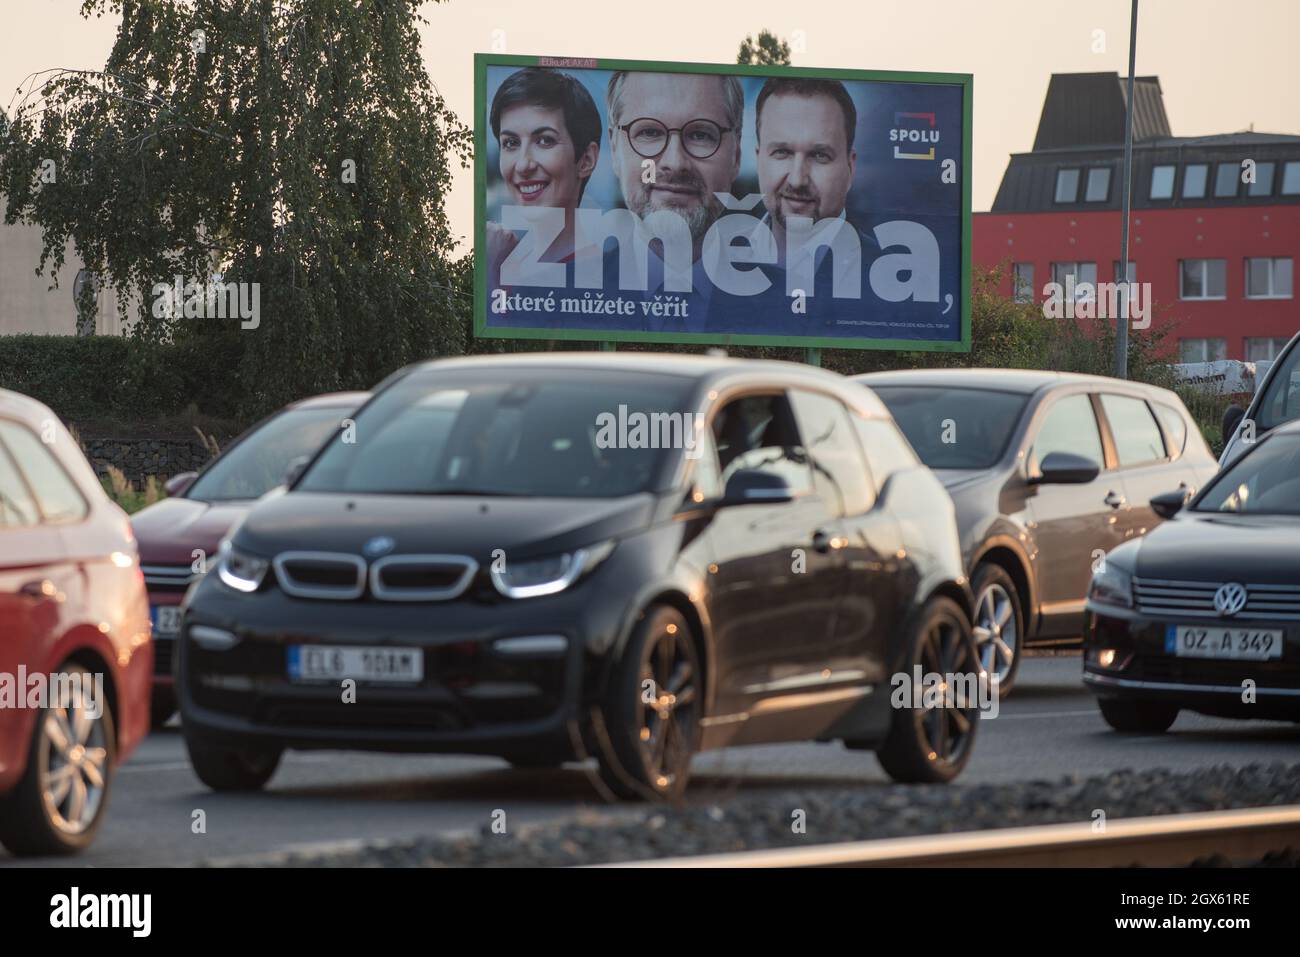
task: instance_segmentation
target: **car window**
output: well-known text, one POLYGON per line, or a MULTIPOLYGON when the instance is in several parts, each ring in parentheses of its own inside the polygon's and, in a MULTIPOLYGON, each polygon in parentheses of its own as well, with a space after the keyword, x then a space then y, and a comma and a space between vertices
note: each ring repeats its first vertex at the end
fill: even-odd
POLYGON ((47 447, 28 428, 9 421, 0 421, 0 437, 33 490, 44 520, 51 523, 75 522, 85 517, 89 510, 88 504, 75 484, 47 447))
POLYGON ((692 486, 700 502, 719 498, 723 495, 724 489, 718 460, 718 456, 711 431, 706 429, 702 431, 697 439, 695 448, 688 450, 688 459, 693 461, 692 486))
POLYGON ((290 463, 301 457, 313 455, 334 432, 338 431, 349 410, 345 408, 301 408, 285 411, 269 419, 228 450, 197 479, 186 494, 187 498, 209 502, 257 499, 284 481, 290 463))
POLYGON ((1155 409, 1165 429, 1170 448, 1171 456, 1175 458, 1182 454, 1185 450, 1188 432, 1186 420, 1181 412, 1174 407, 1161 403, 1155 403, 1155 409))
POLYGON ((869 419, 854 415, 853 422, 878 492, 895 472, 911 469, 919 465, 918 459, 906 440, 893 422, 886 419, 869 419))
POLYGON ((1286 422, 1300 418, 1300 344, 1287 351, 1279 366, 1271 376, 1265 395, 1261 398, 1257 415, 1257 429, 1268 430, 1286 422))
POLYGON ((1130 397, 1104 393, 1100 399, 1115 442, 1118 460, 1121 467, 1141 465, 1163 460, 1168 457, 1160 430, 1145 401, 1130 397))
POLYGON ((1002 456, 1026 405, 1027 395, 993 390, 931 386, 886 386, 872 388, 886 406, 916 452, 930 469, 982 469, 992 467, 1002 456))
POLYGON ((731 475, 742 469, 752 469, 772 472, 783 477, 795 494, 807 494, 813 490, 812 474, 789 402, 783 394, 743 397, 727 404, 713 419, 713 436, 717 449, 724 487, 731 475))
POLYGON ((1064 452, 1076 454, 1092 460, 1100 468, 1104 468, 1105 460, 1098 425, 1090 399, 1085 393, 1063 397, 1054 402, 1048 410, 1035 438, 1029 458, 1030 475, 1038 474, 1042 460, 1053 452, 1064 452))
POLYGON ((26 484, 15 466, 11 457, 0 442, 0 529, 33 526, 39 521, 39 514, 34 500, 26 484))
POLYGON ((611 498, 649 491, 681 457, 699 422, 688 408, 695 383, 690 377, 671 374, 555 368, 504 371, 481 368, 413 372, 385 388, 355 417, 355 441, 347 442, 344 433, 334 436, 295 487, 296 491, 358 494, 479 495, 530 497, 611 498))
POLYGON ((1193 505, 1194 511, 1300 515, 1300 436, 1282 435, 1267 439, 1256 449, 1240 458, 1217 477, 1193 505))
POLYGON ((827 502, 832 504, 839 514, 858 515, 869 510, 874 500, 874 492, 869 483, 868 469, 849 415, 843 404, 833 397, 796 389, 791 394, 800 432, 812 466, 815 486, 827 502))

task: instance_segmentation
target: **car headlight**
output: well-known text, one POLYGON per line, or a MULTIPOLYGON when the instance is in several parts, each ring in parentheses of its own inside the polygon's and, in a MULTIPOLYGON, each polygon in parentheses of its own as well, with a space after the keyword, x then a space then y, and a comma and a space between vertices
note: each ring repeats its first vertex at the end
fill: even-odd
POLYGON ((548 557, 512 562, 507 558, 499 569, 494 562, 491 572, 491 579, 498 592, 509 598, 520 599, 555 594, 563 591, 590 572, 613 551, 614 541, 603 543, 548 557))
POLYGON ((1089 601, 1104 605, 1127 608, 1133 608, 1132 581, 1131 574, 1117 567, 1113 563, 1107 562, 1104 568, 1093 575, 1088 594, 1089 601))
POLYGON ((269 566, 269 560, 250 555, 233 547, 228 539, 222 542, 218 564, 218 575, 220 580, 229 587, 238 591, 250 593, 256 591, 261 585, 269 566))

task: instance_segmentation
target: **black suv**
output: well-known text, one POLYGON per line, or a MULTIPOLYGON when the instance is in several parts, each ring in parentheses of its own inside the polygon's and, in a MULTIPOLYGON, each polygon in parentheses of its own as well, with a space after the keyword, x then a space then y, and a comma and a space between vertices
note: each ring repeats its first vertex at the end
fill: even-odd
POLYGON ((261 501, 229 538, 217 568, 192 588, 183 618, 178 681, 186 743, 198 777, 215 789, 259 788, 270 778, 285 747, 488 753, 528 767, 596 756, 608 787, 625 796, 665 797, 681 793, 696 749, 815 738, 878 751, 887 770, 899 779, 941 781, 955 777, 969 757, 978 717, 970 696, 892 709, 890 678, 899 673, 977 674, 952 502, 871 393, 832 373, 793 364, 701 357, 572 353, 448 360, 413 367, 388 379, 355 417, 354 430, 329 441, 289 490, 261 501))
POLYGON ((1216 462, 1189 412, 1175 393, 1149 385, 1096 376, 1020 370, 951 369, 887 372, 856 377, 884 402, 922 460, 937 472, 956 505, 964 559, 976 598, 974 627, 983 665, 1005 695, 1014 683, 1023 647, 1029 643, 1079 639, 1083 630, 1085 598, 1091 574, 1107 551, 1152 529, 1161 520, 1147 503, 1151 497, 1181 487, 1190 495, 1216 472, 1216 462))

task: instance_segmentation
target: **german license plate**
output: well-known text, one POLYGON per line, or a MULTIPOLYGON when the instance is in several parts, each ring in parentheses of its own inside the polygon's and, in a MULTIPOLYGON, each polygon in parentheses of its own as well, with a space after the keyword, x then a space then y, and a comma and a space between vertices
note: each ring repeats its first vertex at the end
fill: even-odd
POLYGON ((374 683, 414 683, 423 679, 423 658, 421 649, 404 647, 363 647, 307 645, 291 645, 288 650, 288 677, 295 682, 331 682, 349 678, 359 681, 374 683))
POLYGON ((1276 659, 1282 656, 1284 633, 1280 630, 1268 630, 1191 625, 1168 625, 1166 629, 1165 652, 1180 657, 1237 660, 1263 660, 1276 659))
POLYGON ((154 637, 164 639, 175 638, 179 632, 181 619, 180 606, 152 606, 151 611, 154 637))

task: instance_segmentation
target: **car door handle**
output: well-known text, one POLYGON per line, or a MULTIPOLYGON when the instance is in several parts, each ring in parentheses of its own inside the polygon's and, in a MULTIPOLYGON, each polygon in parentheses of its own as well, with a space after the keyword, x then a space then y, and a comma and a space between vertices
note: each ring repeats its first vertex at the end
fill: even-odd
POLYGON ((1113 509, 1117 509, 1126 504, 1126 499, 1124 496, 1110 490, 1103 502, 1113 509))
POLYGON ((823 530, 819 530, 814 533, 812 540, 812 545, 814 550, 820 553, 825 553, 829 552, 832 546, 832 538, 823 530))

